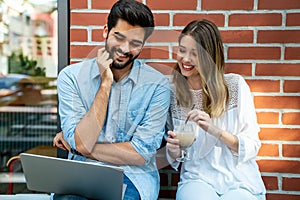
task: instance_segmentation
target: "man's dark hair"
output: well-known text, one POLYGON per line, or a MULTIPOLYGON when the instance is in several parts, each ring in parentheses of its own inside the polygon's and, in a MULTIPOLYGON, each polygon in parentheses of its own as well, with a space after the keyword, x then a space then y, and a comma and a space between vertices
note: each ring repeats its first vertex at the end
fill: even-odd
POLYGON ((152 34, 154 27, 154 22, 153 15, 150 9, 145 5, 135 0, 120 0, 114 4, 108 16, 108 20, 107 24, 108 28, 108 33, 114 27, 115 27, 119 19, 123 19, 131 25, 136 26, 134 25, 139 25, 145 29, 145 36, 144 40, 145 40, 152 34))

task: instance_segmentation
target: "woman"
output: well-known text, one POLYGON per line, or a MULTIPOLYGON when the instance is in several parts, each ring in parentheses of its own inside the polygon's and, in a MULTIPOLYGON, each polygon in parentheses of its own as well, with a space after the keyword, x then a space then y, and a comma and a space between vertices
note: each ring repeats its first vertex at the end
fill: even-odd
MULTIPOLYGON (((215 200, 219 199, 228 200, 265 200, 265 188, 255 159, 261 144, 258 137, 259 127, 257 123, 254 105, 250 90, 244 79, 238 74, 224 74, 224 58, 222 41, 217 27, 211 22, 207 20, 200 21, 193 21, 186 26, 179 37, 179 47, 177 55, 178 62, 175 68, 173 77, 174 89, 171 105, 171 113, 173 121, 189 119, 197 124, 197 136, 195 141, 188 151, 190 159, 182 163, 176 199, 196 200, 215 200)), ((167 149, 167 158, 172 167, 177 169, 180 164, 176 160, 180 155, 179 141, 176 137, 176 133, 168 130, 167 149)))

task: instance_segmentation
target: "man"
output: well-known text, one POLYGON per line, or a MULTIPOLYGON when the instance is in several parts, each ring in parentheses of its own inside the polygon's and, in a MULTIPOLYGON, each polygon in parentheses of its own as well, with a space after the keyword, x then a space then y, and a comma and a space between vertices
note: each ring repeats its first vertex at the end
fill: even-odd
MULTIPOLYGON (((64 140, 53 141, 57 145, 61 142, 70 150, 69 159, 88 161, 96 160, 101 162, 124 167, 124 182, 127 186, 124 199, 156 200, 159 192, 159 176, 155 162, 155 153, 160 146, 163 135, 166 118, 170 102, 170 92, 167 79, 163 75, 136 59, 139 55, 144 45, 145 41, 151 34, 154 28, 153 16, 149 8, 143 4, 134 0, 120 0, 114 4, 108 17, 108 24, 104 26, 103 35, 106 40, 106 47, 98 50, 97 59, 87 61, 68 66, 60 72, 58 79, 59 110, 64 140)), ((54 195, 54 199, 66 198, 64 195, 54 195)))

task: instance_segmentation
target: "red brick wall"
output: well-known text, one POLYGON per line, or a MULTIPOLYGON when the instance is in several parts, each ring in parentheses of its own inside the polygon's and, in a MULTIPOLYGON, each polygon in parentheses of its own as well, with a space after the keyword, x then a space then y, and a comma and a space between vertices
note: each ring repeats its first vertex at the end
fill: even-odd
MULTIPOLYGON (((300 88, 300 0, 294 0, 166 0, 141 0, 153 10, 156 22, 156 32, 150 37, 149 42, 140 57, 151 65, 164 73, 168 74, 175 61, 171 51, 176 49, 178 32, 191 20, 205 18, 215 22, 220 29, 225 47, 226 71, 242 74, 250 86, 253 93, 259 123, 261 128, 260 137, 262 141, 262 146, 257 159, 267 190, 267 200, 289 199, 293 200, 300 199, 300 88)), ((76 62, 95 56, 96 46, 103 46, 102 29, 110 8, 115 0, 70 0, 71 14, 71 27, 70 32, 71 42, 70 47, 71 62, 76 62)), ((160 197, 172 199, 175 197, 176 186, 180 175, 168 167, 161 169, 161 190, 160 197)))

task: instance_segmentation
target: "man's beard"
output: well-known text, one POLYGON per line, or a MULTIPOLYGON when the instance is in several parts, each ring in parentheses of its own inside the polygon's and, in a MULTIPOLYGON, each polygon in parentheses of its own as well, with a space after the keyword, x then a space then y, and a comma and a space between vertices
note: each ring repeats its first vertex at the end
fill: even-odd
POLYGON ((130 53, 123 53, 121 49, 117 49, 116 47, 113 47, 110 51, 107 45, 107 42, 106 44, 106 49, 110 55, 110 58, 114 60, 113 61, 111 65, 111 68, 118 69, 123 69, 129 65, 129 64, 133 63, 135 59, 139 56, 139 54, 135 56, 134 56, 130 53), (118 63, 115 59, 113 55, 116 53, 114 52, 118 52, 124 55, 130 59, 127 62, 123 63, 118 63))

